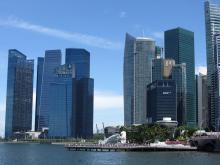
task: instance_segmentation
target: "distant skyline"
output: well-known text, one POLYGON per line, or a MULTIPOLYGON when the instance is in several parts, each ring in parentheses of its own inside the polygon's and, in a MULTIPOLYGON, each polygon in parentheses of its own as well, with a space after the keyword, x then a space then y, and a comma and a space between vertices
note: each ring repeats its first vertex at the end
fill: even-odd
MULTIPOLYGON (((37 57, 43 57, 46 50, 54 49, 77 48, 85 48, 91 53, 91 77, 95 79, 94 124, 98 124, 99 128, 102 128, 101 122, 105 122, 105 126, 123 124, 123 64, 125 33, 127 32, 135 36, 143 36, 150 37, 156 40, 156 45, 163 46, 164 42, 163 39, 164 31, 172 28, 181 27, 191 30, 195 33, 195 56, 196 72, 200 70, 205 73, 206 67, 205 26, 204 9, 204 1, 180 0, 147 0, 141 0, 134 2, 123 0, 119 1, 115 0, 109 1, 96 0, 92 1, 86 0, 74 1, 70 0, 56 1, 49 0, 47 1, 40 0, 36 1, 22 0, 17 3, 12 0, 2 1, 0 8, 0 110, 0 136, 3 135, 5 119, 5 108, 6 98, 8 51, 10 49, 16 49, 27 55, 28 58, 35 60, 34 87, 34 101, 33 110, 35 113, 36 70, 37 62, 37 57)), ((215 1, 220 4, 220 0, 215 1)), ((64 58, 64 50, 62 54, 64 58)), ((65 63, 63 58, 62 63, 65 63)))

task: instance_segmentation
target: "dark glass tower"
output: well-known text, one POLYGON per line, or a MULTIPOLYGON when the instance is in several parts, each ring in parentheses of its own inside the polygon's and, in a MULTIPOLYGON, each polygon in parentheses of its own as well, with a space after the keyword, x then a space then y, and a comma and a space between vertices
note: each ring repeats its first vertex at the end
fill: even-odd
POLYGON ((49 134, 48 132, 49 137, 60 137, 64 138, 69 137, 75 137, 76 129, 75 127, 76 123, 76 87, 75 70, 75 66, 73 65, 62 65, 55 70, 55 74, 54 79, 50 84, 49 89, 50 94, 49 97, 49 134))
POLYGON ((68 48, 67 50, 66 48, 66 65, 73 64, 75 65, 76 74, 75 77, 77 81, 76 84, 77 84, 76 89, 76 105, 75 103, 76 109, 76 124, 75 122, 76 130, 76 137, 85 138, 91 138, 93 135, 93 106, 94 86, 94 80, 90 78, 90 54, 87 50, 83 49, 68 48))
POLYGON ((174 80, 176 82, 177 94, 177 120, 179 125, 185 125, 186 123, 186 90, 187 92, 186 85, 186 67, 185 63, 181 64, 177 64, 173 66, 171 74, 172 80, 174 80))
POLYGON ((93 106, 94 88, 94 80, 90 78, 83 78, 79 80, 77 80, 77 87, 76 106, 76 137, 79 138, 91 138, 93 135, 93 106))
POLYGON ((146 86, 147 87, 148 105, 147 117, 150 122, 156 122, 160 120, 163 120, 164 117, 169 117, 173 120, 176 121, 177 119, 177 114, 176 97, 177 99, 176 92, 176 84, 174 80, 157 80, 146 86))
POLYGON ((13 132, 20 132, 27 131, 31 130, 32 126, 32 109, 33 87, 33 83, 34 65, 34 61, 32 60, 27 60, 25 55, 18 51, 19 50, 17 50, 13 49, 9 50, 8 61, 8 67, 7 90, 6 110, 5 133, 5 138, 13 136, 13 132))
POLYGON ((188 30, 181 28, 178 28, 166 31, 165 32, 165 57, 174 59, 177 65, 178 64, 185 63, 186 65, 186 90, 187 88, 186 95, 186 119, 187 125, 192 126, 196 126, 196 113, 195 94, 196 90, 195 89, 195 69, 194 48, 194 33, 188 30))
POLYGON ((49 112, 49 106, 48 108, 50 92, 49 91, 49 84, 53 81, 55 69, 59 66, 61 65, 61 50, 47 50, 45 53, 44 63, 43 70, 42 82, 41 89, 40 103, 39 112, 38 111, 39 118, 37 127, 40 132, 44 127, 48 128, 49 112))
POLYGON ((41 91, 42 81, 43 72, 44 58, 42 57, 38 57, 37 70, 37 77, 36 92, 36 100, 35 115, 35 129, 37 132, 38 128, 39 112, 40 102, 41 91))
POLYGON ((78 79, 85 78, 89 78, 90 76, 90 54, 87 50, 83 49, 69 48, 68 49, 67 47, 66 52, 65 64, 75 64, 76 68, 76 78, 78 79))

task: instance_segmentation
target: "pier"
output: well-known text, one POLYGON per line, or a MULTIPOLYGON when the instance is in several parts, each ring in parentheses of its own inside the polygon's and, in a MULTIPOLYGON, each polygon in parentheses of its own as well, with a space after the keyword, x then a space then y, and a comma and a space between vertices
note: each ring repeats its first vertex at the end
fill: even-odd
POLYGON ((128 144, 107 144, 103 145, 95 144, 88 145, 88 144, 83 145, 81 144, 69 144, 65 145, 65 148, 70 151, 85 151, 104 152, 138 152, 157 151, 197 151, 197 148, 195 147, 186 146, 174 145, 170 145, 164 146, 156 145, 158 146, 152 145, 146 144, 146 145, 128 144))

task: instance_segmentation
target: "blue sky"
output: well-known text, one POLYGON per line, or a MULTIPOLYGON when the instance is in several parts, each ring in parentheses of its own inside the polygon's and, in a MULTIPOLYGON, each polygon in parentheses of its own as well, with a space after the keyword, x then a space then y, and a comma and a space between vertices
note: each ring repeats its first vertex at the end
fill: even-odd
MULTIPOLYGON (((4 128, 5 108, 6 87, 7 75, 7 61, 8 49, 16 48, 25 54, 30 58, 35 59, 35 67, 37 56, 44 56, 45 49, 61 49, 64 57, 64 53, 65 48, 86 48, 91 54, 91 75, 95 80, 95 95, 94 118, 94 124, 98 124, 101 128, 102 121, 107 125, 117 125, 123 123, 123 54, 125 33, 128 32, 135 36, 142 36, 143 34, 147 37, 151 37, 155 39, 158 45, 163 46, 163 31, 177 27, 182 27, 195 32, 195 52, 196 66, 203 70, 206 65, 205 42, 205 31, 203 5, 204 0, 138 0, 134 1, 122 0, 66 0, 59 1, 49 0, 19 0, 19 2, 14 0, 1 1, 0 10, 0 92, 0 135, 3 135, 4 128)), ((34 79, 34 86, 37 84, 34 79)))

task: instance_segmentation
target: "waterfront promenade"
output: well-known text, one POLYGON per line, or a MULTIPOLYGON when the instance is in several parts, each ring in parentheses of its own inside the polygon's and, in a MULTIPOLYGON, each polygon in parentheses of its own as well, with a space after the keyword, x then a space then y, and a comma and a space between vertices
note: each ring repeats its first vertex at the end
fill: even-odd
POLYGON ((67 150, 72 151, 88 151, 107 152, 121 152, 119 151, 126 152, 136 152, 155 151, 197 151, 197 148, 186 145, 187 146, 181 145, 172 145, 156 144, 158 145, 152 144, 144 144, 140 145, 136 144, 103 144, 105 145, 97 144, 68 144, 64 146, 67 150))

